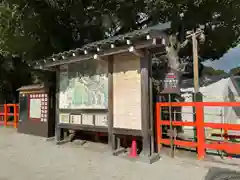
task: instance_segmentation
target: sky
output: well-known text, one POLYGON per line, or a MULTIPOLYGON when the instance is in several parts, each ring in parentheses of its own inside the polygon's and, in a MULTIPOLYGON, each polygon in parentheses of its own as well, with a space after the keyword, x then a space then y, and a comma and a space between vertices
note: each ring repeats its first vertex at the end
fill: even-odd
POLYGON ((229 72, 229 70, 236 67, 240 67, 240 45, 236 47, 231 49, 227 52, 225 53, 223 57, 222 56, 219 60, 211 61, 209 60, 203 63, 205 66, 209 66, 214 68, 215 69, 220 69, 226 71, 224 72, 229 72))

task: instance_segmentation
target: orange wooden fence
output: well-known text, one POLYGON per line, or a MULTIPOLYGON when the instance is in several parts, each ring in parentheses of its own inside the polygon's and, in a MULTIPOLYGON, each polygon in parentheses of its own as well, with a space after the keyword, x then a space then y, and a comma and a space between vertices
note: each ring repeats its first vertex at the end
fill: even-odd
POLYGON ((19 105, 17 104, 3 104, 5 105, 0 105, 0 125, 9 126, 14 126, 12 127, 17 128, 19 115, 19 105), (8 118, 10 117, 13 116, 13 121, 9 121, 8 118), (11 106, 13 108, 13 112, 10 111, 11 106))
POLYGON ((158 102, 160 103, 156 103, 156 122, 158 153, 161 150, 162 144, 169 145, 172 143, 177 146, 181 147, 196 148, 198 156, 198 159, 203 159, 206 154, 206 149, 208 149, 224 151, 230 154, 240 154, 240 143, 227 142, 223 141, 223 142, 215 142, 210 143, 206 141, 205 136, 205 128, 222 129, 226 133, 230 130, 238 131, 240 134, 240 124, 215 123, 204 123, 204 107, 215 106, 229 107, 230 106, 240 106, 240 102, 171 102, 173 103, 167 102, 162 102, 164 103, 158 102), (162 119, 161 116, 162 107, 182 107, 184 106, 195 107, 196 112, 195 116, 197 121, 193 122, 188 122, 172 120, 173 121, 162 119), (196 141, 179 140, 175 138, 174 140, 167 138, 163 138, 163 133, 162 126, 164 125, 171 126, 191 126, 196 127, 196 141))

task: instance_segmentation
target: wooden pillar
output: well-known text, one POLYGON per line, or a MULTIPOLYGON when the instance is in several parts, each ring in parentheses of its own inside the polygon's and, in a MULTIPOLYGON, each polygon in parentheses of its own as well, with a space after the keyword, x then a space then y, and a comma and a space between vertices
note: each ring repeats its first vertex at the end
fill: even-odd
POLYGON ((4 105, 4 126, 7 126, 8 124, 7 120, 8 118, 8 107, 6 103, 4 105))
POLYGON ((149 56, 149 67, 148 65, 149 69, 149 117, 150 117, 149 121, 150 137, 151 151, 151 155, 154 154, 155 150, 155 141, 154 137, 155 139, 154 133, 155 135, 155 128, 154 130, 155 124, 153 114, 153 108, 155 108, 155 103, 153 107, 153 85, 152 68, 152 58, 149 53, 148 58, 149 56))
POLYGON ((108 143, 112 150, 115 150, 115 139, 113 135, 113 60, 114 56, 109 56, 108 59, 108 143))
POLYGON ((56 73, 56 92, 55 97, 56 95, 55 102, 56 100, 55 105, 55 133, 56 141, 58 142, 62 140, 63 138, 63 131, 62 129, 58 127, 59 121, 59 97, 60 85, 59 87, 60 81, 59 83, 60 79, 60 70, 61 69, 57 68, 56 73))
POLYGON ((14 106, 14 128, 17 128, 17 122, 18 124, 17 120, 18 122, 17 117, 17 104, 14 104, 13 108, 14 106))
POLYGON ((141 67, 141 106, 142 128, 143 145, 142 154, 145 156, 150 156, 150 148, 151 150, 150 141, 149 130, 150 114, 149 109, 150 111, 149 104, 149 69, 150 61, 149 54, 147 50, 145 50, 144 55, 144 57, 141 57, 140 65, 141 67))

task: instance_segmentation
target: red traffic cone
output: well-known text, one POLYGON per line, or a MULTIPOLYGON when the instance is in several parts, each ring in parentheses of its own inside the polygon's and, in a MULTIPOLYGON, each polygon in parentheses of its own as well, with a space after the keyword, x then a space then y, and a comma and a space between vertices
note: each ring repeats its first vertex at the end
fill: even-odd
POLYGON ((135 139, 133 139, 132 142, 131 148, 130 152, 129 157, 134 158, 138 157, 137 156, 137 144, 135 139))

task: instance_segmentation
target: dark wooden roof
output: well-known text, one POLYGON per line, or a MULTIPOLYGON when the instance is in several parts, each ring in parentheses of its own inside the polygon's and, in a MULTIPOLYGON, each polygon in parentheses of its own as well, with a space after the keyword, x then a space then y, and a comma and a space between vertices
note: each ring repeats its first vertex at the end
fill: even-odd
POLYGON ((42 60, 36 62, 33 66, 38 69, 47 68, 57 66, 63 64, 70 63, 82 60, 92 59, 94 54, 98 54, 100 56, 105 56, 123 52, 126 52, 131 45, 135 47, 136 49, 140 49, 148 47, 152 45, 154 40, 155 45, 160 44, 164 41, 164 45, 168 43, 168 39, 166 31, 171 28, 171 22, 167 22, 169 23, 160 24, 147 28, 131 32, 121 35, 116 36, 106 39, 87 44, 80 48, 75 49, 63 52, 57 54, 53 54, 52 56, 42 60))
POLYGON ((34 90, 44 89, 44 84, 37 84, 33 85, 23 86, 18 89, 17 90, 17 91, 21 91, 34 90))
POLYGON ((141 37, 145 37, 147 34, 154 35, 154 32, 159 31, 164 31, 170 28, 171 27, 171 23, 169 21, 168 23, 160 24, 147 28, 139 30, 136 30, 132 32, 127 33, 122 35, 114 36, 114 37, 99 41, 88 44, 84 46, 83 45, 83 49, 87 48, 97 48, 97 47, 111 44, 121 41, 125 41, 127 39, 132 40, 136 39, 140 39, 141 37))

